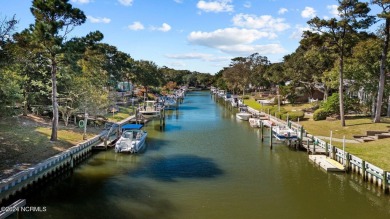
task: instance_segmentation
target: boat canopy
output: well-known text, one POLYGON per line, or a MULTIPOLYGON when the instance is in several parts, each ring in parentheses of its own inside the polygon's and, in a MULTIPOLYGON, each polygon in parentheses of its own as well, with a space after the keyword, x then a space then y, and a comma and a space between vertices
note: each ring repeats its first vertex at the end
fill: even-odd
POLYGON ((142 128, 144 126, 141 124, 127 124, 122 126, 122 131, 129 130, 138 130, 142 128))

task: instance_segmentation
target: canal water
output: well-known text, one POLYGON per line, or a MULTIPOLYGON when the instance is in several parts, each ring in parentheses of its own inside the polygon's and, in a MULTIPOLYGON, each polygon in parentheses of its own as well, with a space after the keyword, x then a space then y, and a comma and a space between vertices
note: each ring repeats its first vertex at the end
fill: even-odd
POLYGON ((309 161, 306 153, 289 149, 286 145, 276 143, 271 151, 267 138, 262 144, 259 129, 251 128, 248 123, 236 120, 235 115, 221 103, 216 103, 207 92, 189 92, 179 110, 170 112, 167 116, 165 131, 159 131, 159 120, 147 124, 145 128, 148 132, 147 147, 144 152, 136 155, 116 154, 113 150, 96 153, 93 157, 75 169, 73 175, 63 181, 37 192, 26 200, 29 206, 46 207, 46 212, 32 213, 24 213, 24 218, 52 218, 56 219, 83 218, 123 218, 190 219, 243 218, 247 219, 270 218, 390 218, 390 197, 382 194, 380 189, 365 183, 357 176, 324 172, 309 161))

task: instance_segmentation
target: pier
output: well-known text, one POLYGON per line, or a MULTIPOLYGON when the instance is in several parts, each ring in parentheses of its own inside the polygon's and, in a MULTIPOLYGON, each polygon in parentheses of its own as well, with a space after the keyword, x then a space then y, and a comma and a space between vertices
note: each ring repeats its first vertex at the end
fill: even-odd
MULTIPOLYGON (((309 155, 309 159, 327 171, 348 172, 356 173, 361 176, 363 180, 371 183, 381 188, 384 193, 388 194, 390 189, 390 173, 356 156, 344 151, 317 137, 308 133, 303 126, 298 123, 291 121, 287 118, 287 120, 283 120, 267 113, 248 107, 248 112, 252 113, 252 117, 256 118, 260 118, 261 124, 260 128, 261 130, 261 139, 264 140, 264 137, 270 138, 269 145, 271 150, 274 146, 272 130, 271 131, 273 125, 280 125, 287 126, 297 133, 298 139, 295 141, 286 141, 287 145, 296 149, 305 151, 309 155), (264 136, 264 128, 268 126, 270 131, 268 136, 264 136)), ((229 105, 231 100, 224 95, 226 92, 222 93, 218 93, 218 89, 211 90, 211 94, 217 102, 224 101, 224 106, 229 105)))

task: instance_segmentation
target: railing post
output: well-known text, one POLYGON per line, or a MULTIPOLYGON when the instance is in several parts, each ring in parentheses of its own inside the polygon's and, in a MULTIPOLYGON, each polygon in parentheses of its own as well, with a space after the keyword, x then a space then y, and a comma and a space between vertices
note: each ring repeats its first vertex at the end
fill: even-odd
POLYGON ((329 150, 328 146, 329 148, 328 142, 325 142, 325 152, 326 156, 329 156, 329 151, 327 150, 329 150))
POLYGON ((346 172, 350 172, 349 171, 351 167, 350 166, 350 158, 349 160, 350 154, 347 152, 345 152, 345 157, 344 155, 345 162, 346 166, 345 164, 346 170, 346 172))
POLYGON ((384 193, 388 194, 387 193, 389 192, 388 185, 387 175, 387 171, 383 171, 383 180, 382 184, 384 193))
POLYGON ((362 171, 363 181, 366 181, 367 180, 366 167, 366 163, 363 159, 362 161, 362 165, 361 163, 362 166, 361 167, 362 171))
POLYGON ((273 145, 272 147, 273 135, 272 130, 272 126, 271 124, 270 131, 270 147, 272 151, 272 149, 273 145))

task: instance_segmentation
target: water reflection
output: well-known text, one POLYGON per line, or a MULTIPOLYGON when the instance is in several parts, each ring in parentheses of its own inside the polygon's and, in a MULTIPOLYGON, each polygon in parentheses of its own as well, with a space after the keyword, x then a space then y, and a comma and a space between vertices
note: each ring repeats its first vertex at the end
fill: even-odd
POLYGON ((131 173, 132 176, 139 177, 149 177, 161 181, 175 182, 180 178, 213 178, 222 174, 224 172, 209 158, 205 158, 193 155, 171 155, 173 156, 155 158, 151 160, 141 168, 131 173))

